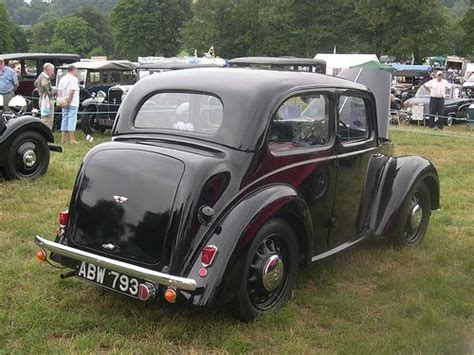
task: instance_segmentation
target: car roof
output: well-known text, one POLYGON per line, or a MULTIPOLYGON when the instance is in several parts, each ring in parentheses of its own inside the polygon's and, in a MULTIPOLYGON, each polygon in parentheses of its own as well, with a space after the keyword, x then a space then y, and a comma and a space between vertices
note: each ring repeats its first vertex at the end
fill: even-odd
POLYGON ((203 68, 222 67, 221 65, 210 63, 202 64, 180 63, 145 63, 147 64, 142 64, 137 67, 137 69, 156 69, 175 70, 184 69, 199 68, 203 68))
POLYGON ((136 68, 137 66, 136 64, 130 61, 126 60, 103 60, 101 61, 81 61, 77 62, 67 65, 60 66, 59 68, 66 68, 70 65, 74 65, 77 69, 100 70, 125 70, 129 69, 130 70, 136 68))
POLYGON ((5 60, 20 59, 43 58, 60 58, 64 59, 79 60, 81 55, 73 54, 51 53, 8 53, 6 54, 1 54, 0 57, 4 59, 5 60))
POLYGON ((282 96, 298 90, 338 87, 344 89, 368 90, 365 86, 348 80, 316 73, 239 69, 241 68, 201 68, 194 69, 170 71, 147 77, 137 82, 126 96, 126 105, 121 105, 118 114, 120 118, 115 126, 114 135, 136 132, 132 124, 136 112, 136 108, 142 104, 143 98, 164 91, 193 92, 210 94, 218 97, 222 100, 224 109, 224 121, 220 131, 232 132, 231 136, 224 134, 220 137, 218 132, 212 141, 243 150, 252 150, 256 148, 259 137, 265 130, 270 115, 282 96))
POLYGON ((253 65, 325 65, 326 61, 318 59, 308 58, 284 57, 238 57, 240 58, 235 58, 228 61, 229 65, 242 66, 253 65))

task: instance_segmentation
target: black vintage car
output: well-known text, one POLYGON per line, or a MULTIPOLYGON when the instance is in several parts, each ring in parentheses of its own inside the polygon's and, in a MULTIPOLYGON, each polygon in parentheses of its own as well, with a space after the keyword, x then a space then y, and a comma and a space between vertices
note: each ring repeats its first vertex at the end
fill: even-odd
MULTIPOLYGON (((132 85, 136 80, 133 70, 137 65, 127 60, 100 60, 98 61, 87 61, 72 63, 78 68, 77 75, 80 86, 80 101, 79 114, 82 130, 86 133, 92 133, 98 130, 103 131, 110 126, 99 125, 96 121, 97 113, 107 114, 113 121, 121 101, 121 97, 122 93, 117 93, 113 88, 117 85, 132 85)), ((60 79, 67 74, 67 66, 58 67, 56 84, 58 85, 60 79)))
MULTIPOLYGON (((143 301, 157 297, 172 302, 179 301, 202 306, 216 303, 233 304, 238 316, 247 321, 282 306, 291 296, 299 267, 342 251, 370 237, 389 235, 398 246, 416 247, 424 238, 432 210, 439 208, 439 184, 436 169, 428 160, 418 156, 393 157, 387 129, 389 74, 376 70, 374 82, 387 84, 375 96, 366 86, 343 79, 319 74, 226 68, 173 71, 147 77, 133 86, 120 108, 111 142, 98 145, 87 154, 79 171, 68 210, 60 213, 60 230, 54 242, 40 236, 34 238, 40 249, 36 256, 42 260, 49 258, 71 269, 63 277, 74 276, 143 301), (375 97, 382 99, 378 108, 375 97)), ((356 77, 362 78, 361 72, 357 68, 356 77)))
MULTIPOLYGON (((108 89, 108 95, 104 92, 100 92, 92 98, 84 102, 83 106, 85 111, 82 116, 81 125, 83 131, 87 134, 92 134, 98 131, 103 133, 107 129, 112 129, 117 111, 123 99, 133 85, 127 84, 119 84, 113 86, 108 89)), ((173 70, 208 67, 220 67, 220 65, 212 64, 199 64, 177 63, 149 63, 142 64, 135 68, 136 80, 140 80, 150 75, 173 70)))
MULTIPOLYGON (((451 84, 451 88, 446 92, 443 109, 443 115, 445 116, 444 123, 449 126, 455 121, 465 121, 468 117, 468 107, 474 102, 474 98, 470 98, 466 90, 463 86, 455 84, 451 84)), ((414 121, 427 120, 429 117, 429 106, 430 96, 428 91, 422 86, 421 86, 416 93, 415 97, 413 97, 407 100, 407 107, 410 112, 416 111, 414 108, 418 106, 423 108, 423 115, 418 116, 411 114, 411 120, 414 121)))
POLYGON ((50 151, 62 152, 62 147, 55 145, 53 136, 50 129, 39 119, 31 116, 9 117, 6 115, 0 115, 0 169, 2 176, 6 179, 32 179, 44 174, 49 166, 50 156, 50 151))

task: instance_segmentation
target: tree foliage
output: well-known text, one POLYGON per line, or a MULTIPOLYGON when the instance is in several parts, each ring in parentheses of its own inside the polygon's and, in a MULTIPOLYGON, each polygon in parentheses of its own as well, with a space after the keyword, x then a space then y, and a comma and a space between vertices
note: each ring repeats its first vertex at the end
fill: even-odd
POLYGON ((11 52, 14 48, 13 38, 12 31, 12 27, 5 2, 2 0, 0 0, 0 53, 6 53, 11 52))
MULTIPOLYGON (((427 55, 473 55, 472 31, 474 14, 470 0, 227 0, 55 0, 51 5, 38 0, 32 0, 29 5, 20 0, 6 0, 12 17, 22 23, 36 23, 32 28, 30 49, 45 51, 59 50, 78 53, 84 56, 99 55, 136 60, 138 56, 173 56, 179 53, 194 53, 195 49, 200 56, 212 45, 219 56, 228 58, 252 55, 313 57, 317 53, 329 53, 336 49, 338 53, 371 53, 392 55, 402 59, 413 59, 418 63, 427 55)), ((2 22, 2 37, 0 41, 5 48, 13 48, 8 42, 12 32, 7 20, 2 22)), ((20 32, 15 29, 15 48, 24 48, 20 32)))
POLYGON ((112 23, 117 40, 117 51, 119 56, 124 56, 132 59, 138 56, 155 55, 171 56, 176 54, 180 47, 180 40, 179 31, 182 24, 190 15, 191 0, 119 0, 111 15, 112 23))

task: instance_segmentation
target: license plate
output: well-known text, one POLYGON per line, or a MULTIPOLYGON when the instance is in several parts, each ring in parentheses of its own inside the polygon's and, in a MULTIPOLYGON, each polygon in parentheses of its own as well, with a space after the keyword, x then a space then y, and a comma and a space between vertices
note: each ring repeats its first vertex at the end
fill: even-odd
POLYGON ((138 298, 139 286, 140 283, 137 279, 124 274, 89 263, 82 261, 77 267, 75 275, 79 278, 89 281, 122 294, 136 298, 138 298))

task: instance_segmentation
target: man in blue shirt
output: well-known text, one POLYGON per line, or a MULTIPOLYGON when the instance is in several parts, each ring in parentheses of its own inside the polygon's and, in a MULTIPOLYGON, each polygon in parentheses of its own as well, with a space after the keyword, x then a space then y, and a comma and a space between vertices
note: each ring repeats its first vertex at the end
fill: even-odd
POLYGON ((13 98, 15 94, 15 90, 18 88, 19 84, 17 75, 14 70, 13 70, 8 66, 6 66, 3 58, 0 58, 0 93, 3 97, 3 106, 4 112, 10 112, 10 109, 8 105, 9 101, 13 98))

